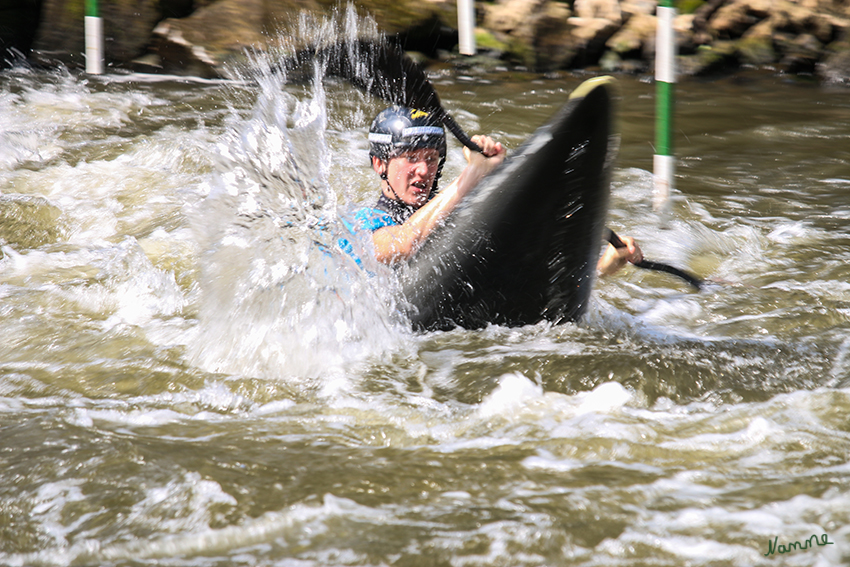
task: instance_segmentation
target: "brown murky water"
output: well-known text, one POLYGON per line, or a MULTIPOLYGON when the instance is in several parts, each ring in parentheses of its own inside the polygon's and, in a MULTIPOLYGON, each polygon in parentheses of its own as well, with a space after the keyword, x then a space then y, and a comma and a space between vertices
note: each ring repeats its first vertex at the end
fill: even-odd
MULTIPOLYGON (((682 83, 678 88, 676 189, 669 218, 652 211, 653 85, 644 78, 620 78, 619 128, 622 134, 609 225, 640 240, 647 255, 721 282, 697 294, 671 276, 632 269, 597 284, 590 312, 582 323, 413 335, 393 312, 387 274, 369 278, 315 244, 333 249, 338 211, 372 196, 376 185, 367 167, 365 129, 381 104, 334 82, 322 89, 198 81, 130 75, 100 77, 13 70, 0 75, 0 335, 0 565, 637 565, 841 565, 850 561, 850 237, 850 97, 847 92, 769 76, 682 83)), ((514 147, 556 110, 582 78, 448 73, 434 76, 438 92, 466 130, 489 132, 514 147)), ((451 145, 446 177, 460 172, 461 149, 451 145)))

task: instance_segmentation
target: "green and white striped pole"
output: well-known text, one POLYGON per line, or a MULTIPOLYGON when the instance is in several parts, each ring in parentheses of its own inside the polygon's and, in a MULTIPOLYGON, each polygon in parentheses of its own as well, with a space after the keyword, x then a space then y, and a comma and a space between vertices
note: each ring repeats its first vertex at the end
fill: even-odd
POLYGON ((102 20, 99 15, 97 0, 85 0, 85 43, 86 65, 86 72, 90 74, 103 74, 103 43, 102 20))
POLYGON ((672 0, 659 0, 657 11, 657 19, 655 77, 656 81, 656 151, 653 162, 654 182, 654 206, 656 210, 665 210, 669 208, 669 198, 673 185, 675 170, 675 161, 673 147, 674 88, 676 81, 675 56, 676 52, 673 25, 676 15, 676 11, 672 0))

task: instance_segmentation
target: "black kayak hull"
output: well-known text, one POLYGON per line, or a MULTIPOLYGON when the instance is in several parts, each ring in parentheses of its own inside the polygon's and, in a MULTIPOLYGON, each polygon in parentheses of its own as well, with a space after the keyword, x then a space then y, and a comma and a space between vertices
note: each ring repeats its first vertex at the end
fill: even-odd
POLYGON ((611 172, 619 141, 612 128, 616 83, 607 76, 587 81, 574 91, 564 106, 472 191, 401 271, 403 307, 415 330, 446 330, 457 327, 473 329, 489 325, 520 326, 547 320, 557 323, 576 320, 585 312, 594 282, 608 206, 611 172))

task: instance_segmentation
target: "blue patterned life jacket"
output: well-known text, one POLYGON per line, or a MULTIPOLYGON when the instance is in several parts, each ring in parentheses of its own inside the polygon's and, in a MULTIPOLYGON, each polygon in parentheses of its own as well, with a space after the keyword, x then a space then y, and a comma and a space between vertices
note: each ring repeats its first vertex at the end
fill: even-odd
MULTIPOLYGON (((342 221, 348 231, 352 234, 362 231, 374 232, 381 228, 403 224, 416 210, 416 208, 381 195, 374 207, 364 207, 356 211, 351 222, 343 218, 342 221)), ((348 238, 342 237, 338 239, 338 244, 343 251, 351 256, 359 266, 362 266, 362 261, 354 251, 353 245, 348 238)))

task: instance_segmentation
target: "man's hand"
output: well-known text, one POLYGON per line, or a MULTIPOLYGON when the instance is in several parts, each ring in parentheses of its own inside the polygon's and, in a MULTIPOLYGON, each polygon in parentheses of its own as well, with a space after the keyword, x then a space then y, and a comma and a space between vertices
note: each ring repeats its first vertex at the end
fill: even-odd
POLYGON ((503 162, 506 156, 506 150, 500 142, 497 142, 488 136, 482 135, 477 135, 470 138, 482 148, 482 153, 472 151, 464 146, 463 151, 468 164, 466 169, 473 178, 475 183, 485 176, 503 162))
POLYGON ((640 248, 633 238, 625 236, 619 237, 626 246, 622 248, 616 248, 610 243, 606 248, 597 265, 597 269, 600 276, 612 275, 618 271, 628 262, 635 264, 643 260, 642 252, 640 248))

